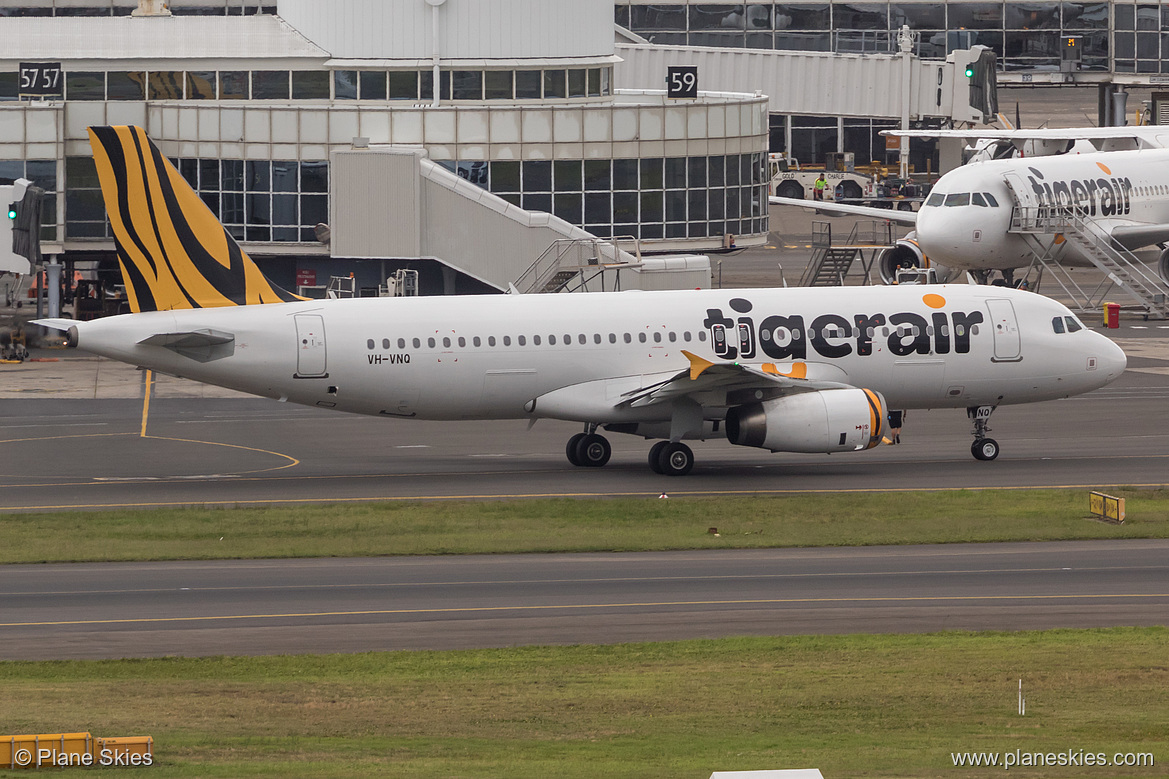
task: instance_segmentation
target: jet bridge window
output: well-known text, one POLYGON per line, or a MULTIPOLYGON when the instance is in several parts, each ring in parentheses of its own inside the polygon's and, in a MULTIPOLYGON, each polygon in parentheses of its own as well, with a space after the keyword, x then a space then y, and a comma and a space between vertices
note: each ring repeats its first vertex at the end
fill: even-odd
POLYGON ((943 193, 935 192, 930 195, 925 204, 927 206, 933 206, 935 207, 943 205, 946 197, 943 193))
POLYGON ((1058 316, 1053 318, 1052 323, 1053 329, 1056 334, 1063 334, 1065 330, 1063 318, 1058 316))
POLYGON ((970 205, 970 193, 953 193, 946 196, 945 203, 945 207, 953 207, 966 206, 970 205))

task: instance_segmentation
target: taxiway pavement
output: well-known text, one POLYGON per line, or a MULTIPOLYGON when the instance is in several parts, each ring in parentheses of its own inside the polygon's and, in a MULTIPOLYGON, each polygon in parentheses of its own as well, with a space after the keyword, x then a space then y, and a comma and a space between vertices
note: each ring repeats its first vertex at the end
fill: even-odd
POLYGON ((1004 630, 1163 624, 1169 609, 1169 540, 1112 541, 616 554, 531 555, 0 566, 0 659, 67 659, 180 655, 316 653, 616 642, 750 635, 915 632, 949 629, 1004 630))

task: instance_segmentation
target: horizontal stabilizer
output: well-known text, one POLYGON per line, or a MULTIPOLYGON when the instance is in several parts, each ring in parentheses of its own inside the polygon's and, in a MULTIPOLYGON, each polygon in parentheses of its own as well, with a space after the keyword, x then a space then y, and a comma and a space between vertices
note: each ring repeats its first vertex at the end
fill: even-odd
POLYGON ((208 329, 194 331, 156 334, 139 341, 139 344, 159 346, 169 349, 183 356, 201 362, 206 362, 231 356, 234 352, 234 334, 208 329))
POLYGON ((769 198, 770 204, 794 206, 815 211, 830 216, 864 216, 877 219, 881 219, 904 225, 915 225, 917 220, 918 212, 878 208, 874 207, 831 202, 773 196, 769 198))
POLYGON ((56 330, 67 331, 78 323, 75 320, 63 318, 47 318, 30 321, 30 324, 36 325, 56 330))

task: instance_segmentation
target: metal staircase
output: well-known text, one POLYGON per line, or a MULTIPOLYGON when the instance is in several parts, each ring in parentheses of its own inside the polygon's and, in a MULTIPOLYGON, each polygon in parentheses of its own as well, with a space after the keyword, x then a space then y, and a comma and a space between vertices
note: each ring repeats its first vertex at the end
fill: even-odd
POLYGON ((831 223, 818 221, 812 223, 812 241, 813 253, 799 281, 799 286, 815 287, 842 286, 854 262, 859 258, 864 268, 865 284, 870 283, 872 265, 879 253, 893 243, 891 223, 880 220, 868 222, 856 222, 844 244, 834 245, 832 241, 831 223), (872 257, 866 264, 864 256, 864 249, 872 249, 872 257))
POLYGON ((557 239, 524 272, 512 285, 523 294, 589 291, 590 282, 601 291, 606 290, 606 276, 611 277, 608 286, 614 290, 620 290, 620 270, 638 267, 641 261, 639 241, 631 236, 616 236, 608 240, 595 238, 579 239, 557 239), (633 244, 633 262, 622 261, 623 256, 629 257, 619 248, 621 242, 633 244))
POLYGON ((1022 235, 1035 253, 1037 262, 1050 272, 1068 295, 1086 310, 1099 310, 1103 298, 1114 285, 1134 300, 1147 318, 1169 319, 1169 287, 1133 253, 1114 243, 1104 231, 1100 229, 1081 207, 1015 206, 1012 211, 1010 232, 1022 235), (1046 246, 1039 240, 1039 235, 1061 235, 1080 250, 1091 263, 1105 274, 1107 279, 1090 292, 1084 290, 1049 256, 1056 243, 1046 246))

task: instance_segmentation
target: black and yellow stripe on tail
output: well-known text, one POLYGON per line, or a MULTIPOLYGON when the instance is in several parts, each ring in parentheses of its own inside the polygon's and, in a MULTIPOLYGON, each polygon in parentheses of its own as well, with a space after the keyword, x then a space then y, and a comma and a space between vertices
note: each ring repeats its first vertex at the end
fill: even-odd
POLYGON ((286 302, 301 299, 269 281, 140 127, 89 127, 90 138, 105 203, 116 240, 118 257, 133 312, 286 302))

